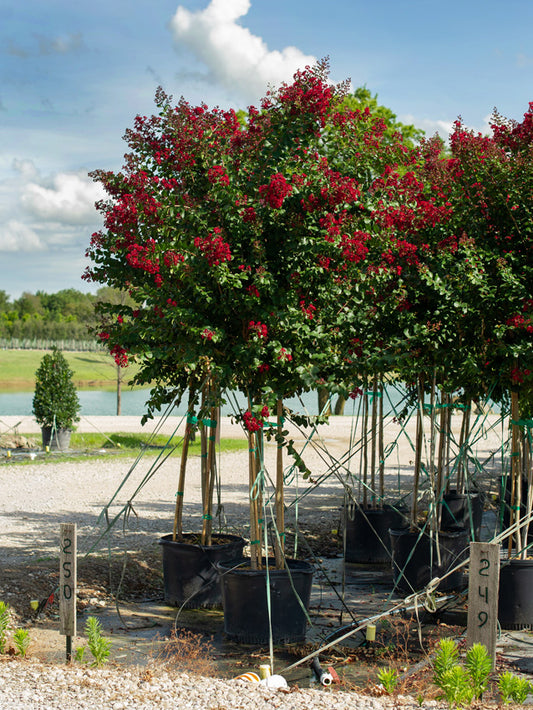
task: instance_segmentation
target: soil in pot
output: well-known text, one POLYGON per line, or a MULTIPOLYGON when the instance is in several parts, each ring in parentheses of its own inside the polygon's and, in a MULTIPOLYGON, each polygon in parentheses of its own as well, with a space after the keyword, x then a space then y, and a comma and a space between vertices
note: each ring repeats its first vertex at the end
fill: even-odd
POLYGON ((401 511, 390 505, 385 505, 379 509, 366 509, 351 503, 345 510, 345 524, 346 536, 345 561, 349 563, 366 563, 383 564, 390 563, 391 557, 391 549, 389 529, 400 529, 406 525, 406 517, 401 511))
MULTIPOLYGON (((425 534, 419 537, 419 531, 413 532, 406 528, 401 530, 390 530, 393 578, 396 591, 402 594, 408 594, 424 589, 431 580, 436 577, 441 577, 467 558, 469 549, 469 535, 467 531, 459 528, 453 531, 441 531, 438 535, 440 558, 440 565, 436 540, 425 534)), ((440 592, 459 591, 467 585, 463 567, 443 579, 438 586, 440 592)))
POLYGON ((41 430, 43 448, 49 447, 50 449, 59 450, 65 450, 69 449, 72 430, 68 429, 58 429, 50 427, 42 427, 41 430))
POLYGON ((499 599, 498 608, 498 619, 502 629, 533 629, 533 559, 520 560, 514 559, 502 565, 500 572, 499 599))
POLYGON ((224 613, 224 630, 229 639, 243 644, 268 644, 271 631, 274 644, 304 641, 306 632, 307 620, 306 613, 309 607, 313 574, 313 567, 307 561, 286 559, 288 569, 282 570, 274 569, 274 559, 269 560, 269 569, 254 570, 250 568, 249 560, 245 559, 240 566, 236 567, 227 562, 219 563, 220 578, 224 613), (271 627, 269 615, 269 598, 270 596, 271 627))
POLYGON ((481 528, 483 509, 483 503, 480 495, 476 493, 467 493, 463 494, 459 493, 455 490, 452 490, 448 493, 444 494, 443 499, 441 522, 441 529, 445 531, 460 528, 467 530, 472 538, 472 532, 474 541, 479 541, 481 528))
POLYGON ((180 542, 172 540, 172 534, 163 536, 158 542, 162 547, 162 555, 165 601, 169 604, 186 608, 221 607, 222 599, 216 566, 218 562, 230 562, 241 559, 245 541, 242 537, 226 534, 212 536, 212 545, 208 546, 200 544, 200 536, 192 533, 183 534, 184 541, 180 542))

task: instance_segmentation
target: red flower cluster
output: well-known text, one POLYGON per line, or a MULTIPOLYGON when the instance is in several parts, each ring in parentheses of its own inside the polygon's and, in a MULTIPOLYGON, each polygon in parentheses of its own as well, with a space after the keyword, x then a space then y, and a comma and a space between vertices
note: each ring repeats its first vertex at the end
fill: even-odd
POLYGON ((159 263, 157 258, 155 255, 155 242, 153 239, 149 239, 145 246, 138 244, 133 244, 128 248, 128 252, 126 255, 127 262, 134 268, 141 269, 151 274, 155 274, 159 273, 159 263))
POLYGON ((511 381, 515 384, 522 384, 525 378, 531 374, 531 371, 527 368, 522 370, 516 367, 511 370, 511 381))
POLYGON ((355 231, 352 235, 344 234, 342 236, 339 245, 342 251, 344 258, 353 263, 358 263, 366 257, 368 250, 366 243, 370 238, 370 235, 365 232, 359 231, 355 231))
POLYGON ((207 328, 206 328, 199 334, 202 339, 211 341, 213 339, 214 333, 213 331, 207 328))
POLYGON ((273 174, 269 184, 260 186, 259 191, 262 198, 274 209, 279 209, 282 207, 284 199, 292 192, 292 188, 290 184, 288 184, 284 176, 279 173, 273 174))
POLYGON ((324 125, 324 118, 330 107, 333 94, 333 90, 324 79, 311 73, 308 67, 305 70, 296 72, 294 84, 281 86, 278 98, 281 104, 290 105, 290 113, 294 115, 299 114, 306 114, 319 117, 322 125, 324 125))
POLYGON ((223 262, 232 260, 231 254, 229 245, 224 240, 222 236, 222 231, 220 227, 215 227, 212 233, 205 238, 197 237, 194 240, 194 244, 205 256, 210 266, 217 265, 223 262))
POLYGON ((241 213, 242 218, 244 223, 248 223, 255 222, 257 218, 257 214, 256 213, 255 208, 250 206, 251 207, 246 207, 241 213))
POLYGON ((128 367, 128 360, 127 351, 122 347, 118 345, 114 345, 110 351, 114 358, 117 365, 121 367, 128 367))
POLYGON ((288 362, 292 361, 292 354, 283 347, 279 351, 278 358, 276 359, 280 360, 284 362, 288 362))
POLYGON ((260 339, 261 338, 266 339, 268 335, 268 330, 266 325, 260 322, 250 321, 248 325, 248 331, 254 331, 260 339))
POLYGON ((313 319, 314 317, 314 312, 316 311, 316 307, 314 304, 310 303, 310 304, 306 306, 305 302, 306 301, 302 299, 299 304, 301 309, 304 314, 306 314, 309 319, 313 319))
POLYGON ((229 177, 226 172, 225 168, 221 165, 217 165, 212 167, 208 169, 208 179, 212 184, 216 184, 229 185, 229 177))
POLYGON ((246 411, 243 415, 243 419, 245 427, 248 431, 252 433, 261 430, 263 426, 263 422, 252 415, 250 411, 246 411))
POLYGON ((171 250, 165 252, 163 259, 165 266, 168 268, 177 264, 184 261, 184 256, 171 250))
POLYGON ((507 325, 518 329, 524 329, 529 333, 533 333, 533 328, 532 319, 521 314, 517 313, 510 317, 506 322, 507 325))

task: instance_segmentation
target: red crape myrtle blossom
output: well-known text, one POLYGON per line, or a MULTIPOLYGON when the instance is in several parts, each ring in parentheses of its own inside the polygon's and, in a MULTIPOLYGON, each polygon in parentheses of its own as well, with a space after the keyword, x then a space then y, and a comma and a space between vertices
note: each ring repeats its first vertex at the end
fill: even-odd
POLYGON ((533 104, 529 105, 522 122, 506 120, 495 112, 492 123, 492 135, 482 135, 469 130, 458 120, 450 140, 452 153, 448 169, 452 188, 453 216, 453 232, 457 237, 457 249, 454 258, 460 267, 464 296, 464 321, 469 325, 464 337, 470 344, 471 353, 470 362, 475 362, 485 381, 491 378, 497 383, 497 393, 523 383, 516 373, 533 371, 531 303, 533 296, 533 262, 531 258, 533 243, 533 104))
MULTIPOLYGON (((331 85, 326 62, 296 73, 294 81, 267 95, 259 110, 251 107, 246 120, 240 123, 235 112, 190 105, 182 99, 176 104, 160 89, 156 95, 157 115, 137 117, 125 137, 130 148, 122 173, 96 171, 92 177, 103 184, 110 198, 97 206, 104 217, 104 228, 93 237, 88 252, 91 263, 86 276, 96 282, 128 290, 138 307, 104 304, 100 306, 109 348, 120 347, 140 363, 137 383, 157 382, 153 405, 187 388, 196 390, 207 377, 219 388, 242 389, 255 402, 268 385, 273 402, 313 386, 313 379, 339 384, 355 322, 368 322, 367 314, 390 295, 371 285, 398 276, 398 266, 411 265, 421 246, 409 247, 423 219, 400 238, 396 232, 409 223, 412 213, 400 221, 386 222, 387 201, 394 201, 394 209, 411 204, 413 193, 422 204, 419 181, 403 177, 416 161, 397 135, 386 134, 382 119, 364 111, 347 110, 343 103, 347 87, 331 85), (124 319, 119 328, 115 316, 124 319)), ((398 289, 395 280, 388 290, 398 289)))

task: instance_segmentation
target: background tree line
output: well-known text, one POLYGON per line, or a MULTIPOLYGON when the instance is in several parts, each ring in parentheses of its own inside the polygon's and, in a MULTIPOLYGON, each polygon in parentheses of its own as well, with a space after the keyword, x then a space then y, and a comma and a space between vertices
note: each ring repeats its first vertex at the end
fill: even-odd
POLYGON ((101 301, 119 304, 127 303, 129 296, 125 293, 114 288, 102 287, 94 294, 81 292, 75 289, 64 289, 52 294, 39 290, 34 293, 24 291, 19 298, 12 300, 5 291, 0 290, 0 338, 5 341, 13 340, 86 341, 94 340, 95 348, 99 346, 93 332, 98 326, 98 318, 95 312, 95 305, 101 301))

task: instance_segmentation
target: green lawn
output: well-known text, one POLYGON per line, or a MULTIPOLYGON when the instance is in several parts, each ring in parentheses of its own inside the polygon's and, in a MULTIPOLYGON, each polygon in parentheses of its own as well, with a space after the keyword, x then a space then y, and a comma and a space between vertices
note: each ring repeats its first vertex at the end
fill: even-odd
MULTIPOLYGON (((74 374, 73 379, 77 388, 84 389, 95 387, 102 389, 116 389, 117 367, 112 357, 107 352, 64 352, 64 354, 74 374)), ((3 390, 22 391, 30 391, 34 389, 35 379, 35 373, 45 352, 40 350, 0 350, 0 385, 3 390)), ((124 387, 138 369, 134 364, 122 370, 124 387)))
MULTIPOLYGON (((148 455, 152 457, 159 455, 164 458, 168 456, 177 457, 181 456, 182 444, 182 437, 176 437, 170 442, 168 436, 162 435, 157 435, 153 437, 146 433, 81 433, 73 432, 70 441, 70 451, 65 453, 55 451, 39 454, 39 463, 54 463, 66 461, 78 461, 83 458, 101 458, 114 457, 129 458, 136 457, 143 451, 148 455)), ((217 448, 217 453, 223 453, 244 450, 248 447, 248 440, 244 436, 238 439, 222 438, 217 448)), ((189 446, 189 456, 201 456, 199 435, 189 446)), ((20 465, 30 465, 35 461, 28 456, 15 456, 8 461, 20 465)), ((29 436, 28 438, 40 444, 40 436, 29 436)))

